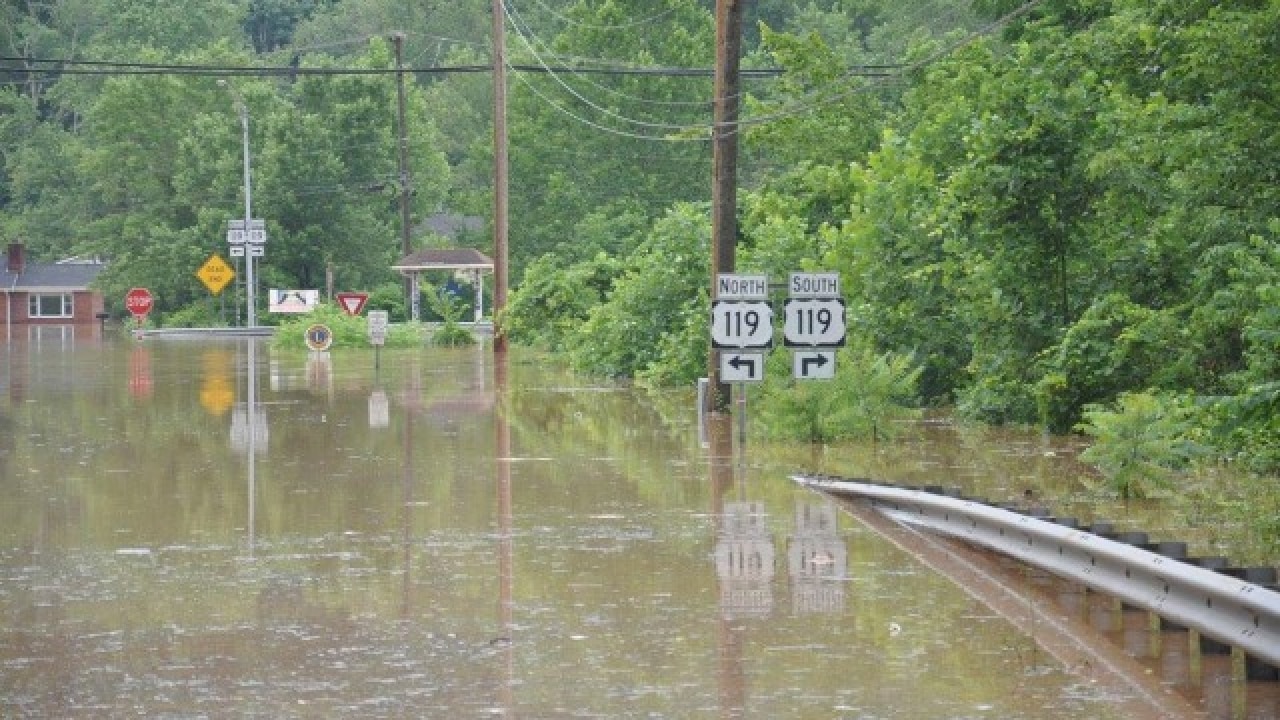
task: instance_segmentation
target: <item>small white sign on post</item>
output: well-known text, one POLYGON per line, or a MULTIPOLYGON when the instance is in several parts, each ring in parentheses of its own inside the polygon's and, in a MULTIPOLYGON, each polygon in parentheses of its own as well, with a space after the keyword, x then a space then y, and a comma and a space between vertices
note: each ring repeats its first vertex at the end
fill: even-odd
POLYGON ((372 310, 367 313, 368 330, 371 343, 376 346, 381 346, 385 343, 389 318, 389 312, 381 310, 372 310))
POLYGON ((722 351, 720 355, 720 374, 722 382, 731 383, 760 382, 764 380, 764 354, 760 352, 736 352, 722 351))

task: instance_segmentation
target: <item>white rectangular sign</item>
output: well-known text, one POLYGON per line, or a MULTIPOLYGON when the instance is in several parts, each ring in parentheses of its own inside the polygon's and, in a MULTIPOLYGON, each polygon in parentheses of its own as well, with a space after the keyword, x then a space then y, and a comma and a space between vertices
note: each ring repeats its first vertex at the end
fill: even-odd
POLYGON ((835 375, 836 355, 835 350, 798 350, 793 352, 793 376, 797 379, 833 379, 835 375))
POLYGON ((790 298, 837 298, 841 296, 840 287, 840 277, 838 273, 791 273, 788 288, 790 298))
POLYGON ((372 345, 383 345, 385 342, 387 331, 389 316, 388 311, 376 310, 370 310, 367 315, 368 331, 372 345))
POLYGON ((719 274, 717 278, 715 299, 722 300, 768 300, 768 283, 767 276, 760 275, 719 274))
POLYGON ((269 305, 268 309, 270 313, 299 314, 307 313, 318 307, 320 298, 318 290, 303 290, 269 289, 269 305))
POLYGON ((725 351, 720 353, 719 360, 720 378, 722 382, 731 383, 754 382, 762 382, 764 375, 764 354, 755 352, 733 352, 725 351))

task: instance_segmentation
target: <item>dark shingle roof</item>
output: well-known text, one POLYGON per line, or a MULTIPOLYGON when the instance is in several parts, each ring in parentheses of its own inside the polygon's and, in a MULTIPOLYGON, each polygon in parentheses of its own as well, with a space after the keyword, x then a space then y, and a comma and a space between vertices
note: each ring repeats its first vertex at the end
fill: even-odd
POLYGON ((0 262, 0 288, 5 290, 50 292, 57 291, 85 291, 105 268, 104 264, 97 262, 67 262, 54 264, 36 263, 27 263, 23 273, 16 275, 10 273, 6 265, 0 262))

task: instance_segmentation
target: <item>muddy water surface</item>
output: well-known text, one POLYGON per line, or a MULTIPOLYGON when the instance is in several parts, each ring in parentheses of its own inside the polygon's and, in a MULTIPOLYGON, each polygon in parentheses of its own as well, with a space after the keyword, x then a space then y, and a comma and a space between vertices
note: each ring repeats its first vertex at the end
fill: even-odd
MULTIPOLYGON (((517 351, 499 368, 488 349, 393 351, 313 355, 274 352, 266 341, 156 338, 77 341, 63 337, 47 342, 10 342, 0 354, 0 715, 7 717, 985 718, 1110 718, 1195 716, 1204 701, 1151 683, 1115 682, 1083 656, 1054 648, 1056 635, 975 593, 919 546, 792 484, 787 473, 815 465, 975 483, 1059 483, 1058 447, 1024 439, 1018 476, 990 480, 983 466, 1010 454, 952 434, 920 439, 895 450, 780 447, 718 455, 700 440, 688 394, 658 402, 627 389, 584 381, 517 351)), ((1013 585, 1044 583, 1013 571, 1013 585)))

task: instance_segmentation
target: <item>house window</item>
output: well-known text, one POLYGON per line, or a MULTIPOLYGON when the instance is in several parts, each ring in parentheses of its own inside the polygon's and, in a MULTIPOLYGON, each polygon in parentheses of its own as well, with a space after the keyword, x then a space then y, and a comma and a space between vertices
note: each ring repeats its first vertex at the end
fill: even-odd
POLYGON ((29 316, 33 318, 71 318, 73 314, 73 296, 69 293, 47 294, 34 294, 29 295, 29 316))

